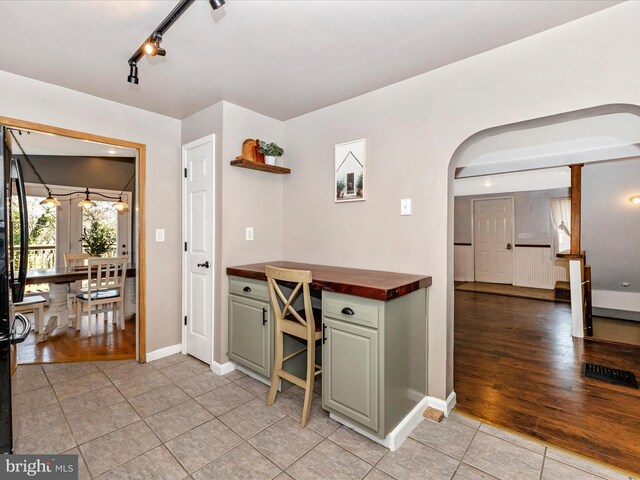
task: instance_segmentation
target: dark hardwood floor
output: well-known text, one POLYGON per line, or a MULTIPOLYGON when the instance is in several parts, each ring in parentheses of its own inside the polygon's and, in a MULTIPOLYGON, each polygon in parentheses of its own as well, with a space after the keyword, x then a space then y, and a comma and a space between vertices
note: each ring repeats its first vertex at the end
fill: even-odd
POLYGON ((25 342, 17 346, 17 364, 49 363, 106 360, 114 360, 135 358, 136 350, 136 338, 135 317, 126 321, 124 331, 120 330, 110 323, 105 322, 101 314, 96 327, 94 318, 92 336, 88 337, 88 324, 86 316, 84 317, 81 330, 77 332, 73 327, 63 328, 58 328, 50 338, 39 344, 36 339, 36 334, 32 331, 25 342))
POLYGON ((549 443, 640 475, 640 391, 581 377, 582 362, 590 362, 633 371, 640 380, 640 347, 572 338, 570 305, 487 294, 455 291, 455 348, 454 352, 456 408, 488 422, 532 436, 549 443))

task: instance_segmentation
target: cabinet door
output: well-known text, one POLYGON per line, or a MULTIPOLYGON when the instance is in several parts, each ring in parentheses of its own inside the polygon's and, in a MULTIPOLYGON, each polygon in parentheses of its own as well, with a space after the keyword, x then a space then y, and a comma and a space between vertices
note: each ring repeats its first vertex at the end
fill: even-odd
POLYGON ((264 376, 269 377, 271 373, 273 335, 270 304, 266 302, 258 301, 233 295, 229 295, 229 355, 230 359, 243 365, 264 376))
POLYGON ((324 408, 338 413, 352 420, 375 431, 378 431, 378 332, 372 329, 324 317, 326 341, 322 346, 323 360, 323 394, 322 399, 324 408))

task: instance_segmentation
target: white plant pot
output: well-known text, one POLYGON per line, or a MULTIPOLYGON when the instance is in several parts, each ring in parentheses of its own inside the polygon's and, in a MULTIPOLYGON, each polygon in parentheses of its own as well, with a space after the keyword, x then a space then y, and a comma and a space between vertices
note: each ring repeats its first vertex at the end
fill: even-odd
POLYGON ((274 156, 269 156, 265 155, 265 163, 269 165, 276 165, 276 157, 274 156))

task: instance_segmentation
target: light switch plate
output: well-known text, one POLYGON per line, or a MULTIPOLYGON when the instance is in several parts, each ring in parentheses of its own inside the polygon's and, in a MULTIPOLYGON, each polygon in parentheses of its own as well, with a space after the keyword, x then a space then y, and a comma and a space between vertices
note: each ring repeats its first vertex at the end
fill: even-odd
POLYGON ((165 229, 157 228, 155 232, 156 243, 157 242, 164 242, 165 240, 165 229))
POLYGON ((245 236, 246 240, 249 241, 253 241, 254 239, 254 232, 253 227, 246 227, 245 236))
POLYGON ((411 199, 401 199, 401 210, 400 214, 404 216, 405 215, 411 215, 412 213, 412 203, 411 199))

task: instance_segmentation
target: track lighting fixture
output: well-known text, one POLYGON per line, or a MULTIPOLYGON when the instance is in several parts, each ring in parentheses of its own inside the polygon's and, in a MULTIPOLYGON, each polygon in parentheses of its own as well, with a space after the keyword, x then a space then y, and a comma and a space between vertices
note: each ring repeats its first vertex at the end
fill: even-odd
POLYGON ((166 52, 160 45, 162 38, 160 34, 156 34, 147 41, 144 47, 145 53, 151 56, 155 56, 157 55, 161 56, 165 56, 166 52))
MULTIPOLYGON (((167 16, 142 45, 135 51, 128 61, 130 68, 130 73, 126 80, 130 83, 139 84, 137 63, 144 55, 157 56, 166 56, 166 51, 160 47, 160 43, 164 34, 186 10, 196 0, 181 0, 171 12, 167 16)), ((213 10, 217 10, 225 4, 225 0, 208 0, 213 10)))
POLYGON ((138 74, 138 70, 136 62, 130 62, 132 61, 129 62, 130 68, 130 73, 127 79, 128 83, 132 83, 138 85, 139 81, 137 74, 138 74))

